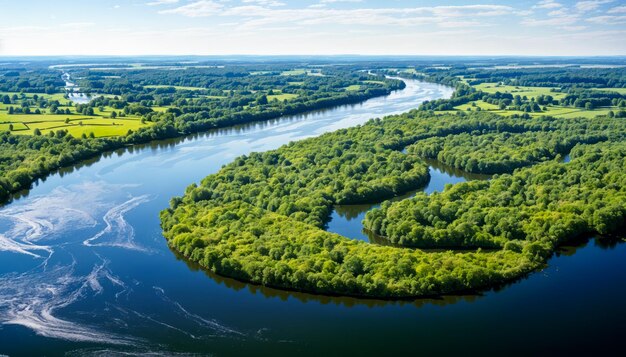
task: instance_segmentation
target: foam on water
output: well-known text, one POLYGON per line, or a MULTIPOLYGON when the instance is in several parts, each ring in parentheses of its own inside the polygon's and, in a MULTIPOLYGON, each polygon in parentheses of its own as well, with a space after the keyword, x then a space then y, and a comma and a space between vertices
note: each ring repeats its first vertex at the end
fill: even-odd
POLYGON ((123 218, 126 212, 149 200, 147 195, 131 198, 119 205, 112 207, 111 195, 124 195, 124 189, 137 186, 135 185, 115 185, 102 182, 85 182, 81 184, 56 188, 46 195, 34 197, 28 200, 19 201, 0 210, 0 218, 9 222, 9 228, 5 231, 0 233, 0 251, 6 251, 43 258, 42 251, 50 256, 54 250, 55 242, 67 244, 67 237, 64 233, 69 231, 76 232, 82 229, 96 227, 99 223, 96 217, 102 216, 106 227, 94 236, 84 241, 86 245, 107 245, 137 250, 146 250, 134 243, 134 228, 123 218), (111 240, 104 242, 102 238, 106 236, 112 236, 111 240), (91 242, 96 240, 100 240, 97 244, 91 242))
POLYGON ((142 204, 149 201, 149 195, 142 195, 144 196, 134 197, 119 205, 109 209, 103 217, 106 227, 90 238, 83 241, 83 244, 89 246, 108 246, 119 247, 129 249, 145 251, 146 249, 135 243, 134 238, 135 237, 134 228, 124 219, 124 214, 142 204), (104 242, 96 242, 101 240, 102 237, 112 237, 104 242))
POLYGON ((108 262, 103 260, 100 264, 95 264, 89 274, 81 275, 75 273, 76 262, 69 265, 59 265, 49 269, 36 269, 20 274, 10 274, 0 277, 0 309, 0 323, 4 325, 19 325, 29 328, 39 335, 46 337, 73 341, 118 344, 133 344, 137 341, 116 334, 104 332, 101 328, 97 328, 60 318, 57 313, 64 308, 80 300, 103 293, 105 282, 121 291, 127 290, 126 285, 107 268, 108 262))
POLYGON ((164 289, 154 286, 153 288, 157 294, 159 296, 166 302, 173 305, 176 309, 176 311, 187 319, 194 322, 202 327, 207 328, 221 335, 230 334, 241 336, 245 335, 240 332, 225 326, 213 319, 207 319, 198 315, 191 313, 180 304, 179 302, 171 300, 165 293, 164 289))

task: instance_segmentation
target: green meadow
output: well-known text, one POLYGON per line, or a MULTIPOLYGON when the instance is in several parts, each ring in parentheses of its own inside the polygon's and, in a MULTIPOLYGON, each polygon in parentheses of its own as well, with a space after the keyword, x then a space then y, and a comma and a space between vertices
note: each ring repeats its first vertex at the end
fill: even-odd
MULTIPOLYGON (((151 123, 142 123, 140 117, 131 115, 124 117, 111 118, 111 113, 115 110, 111 107, 95 108, 93 115, 84 115, 76 112, 73 103, 62 94, 30 93, 26 94, 1 92, 0 95, 18 96, 18 104, 0 104, 0 130, 7 131, 17 135, 33 135, 35 129, 39 129, 44 135, 51 131, 66 130, 73 136, 79 137, 83 134, 88 135, 92 133, 96 137, 104 137, 126 135, 130 129, 134 131, 151 123), (9 114, 9 107, 20 107, 23 100, 34 99, 34 95, 52 100, 58 100, 60 104, 59 109, 70 110, 70 114, 49 114, 46 109, 30 106, 31 114, 9 114), (42 112, 39 114, 33 113, 38 109, 42 112)), ((156 107, 152 109, 166 111, 166 107, 156 107)))
POLYGON ((205 90, 206 88, 199 87, 183 86, 179 86, 159 85, 145 85, 144 88, 174 88, 177 90, 183 90, 194 91, 205 90))
MULTIPOLYGON (((497 105, 485 102, 481 100, 477 100, 461 105, 455 106, 453 110, 435 111, 440 114, 449 113, 457 111, 471 112, 472 111, 486 111, 504 116, 520 115, 527 114, 532 117, 549 116, 564 118, 573 118, 577 117, 592 118, 598 116, 607 115, 610 111, 617 112, 620 108, 615 107, 602 107, 589 110, 584 108, 568 107, 557 105, 550 105, 542 106, 543 110, 540 112, 533 112, 527 113, 519 110, 505 109, 500 109, 497 105)), ((495 83, 482 83, 474 86, 473 87, 483 92, 492 94, 497 92, 504 93, 509 93, 530 99, 539 97, 541 95, 545 96, 549 95, 557 100, 566 96, 568 93, 560 92, 558 88, 546 87, 514 86, 495 83)), ((596 90, 611 91, 624 93, 626 88, 599 88, 596 90)))
POLYGON ((550 95, 557 100, 565 96, 567 94, 558 91, 558 88, 546 87, 540 87, 518 86, 506 85, 495 83, 481 83, 472 87, 487 93, 494 93, 498 92, 503 93, 510 93, 514 95, 519 95, 522 97, 526 96, 528 98, 535 98, 541 95, 550 95))

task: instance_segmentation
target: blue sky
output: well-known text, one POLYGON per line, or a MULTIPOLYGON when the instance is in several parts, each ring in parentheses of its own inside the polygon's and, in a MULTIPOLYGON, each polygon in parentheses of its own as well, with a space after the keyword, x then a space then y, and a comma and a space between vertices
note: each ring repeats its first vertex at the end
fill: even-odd
POLYGON ((397 54, 422 55, 626 55, 626 0, 557 1, 553 0, 491 1, 321 0, 172 0, 28 1, 0 0, 0 55, 103 55, 184 54, 205 55, 240 54, 360 54, 392 55, 397 54))

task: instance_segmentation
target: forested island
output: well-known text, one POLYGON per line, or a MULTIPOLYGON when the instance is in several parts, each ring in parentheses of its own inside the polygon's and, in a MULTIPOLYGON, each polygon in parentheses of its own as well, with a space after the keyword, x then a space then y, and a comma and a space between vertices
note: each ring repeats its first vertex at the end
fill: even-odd
POLYGON ((621 115, 626 99, 623 90, 626 76, 623 68, 588 69, 579 67, 550 70, 562 74, 549 77, 543 69, 454 69, 454 65, 443 68, 379 69, 381 73, 412 77, 455 85, 458 89, 452 99, 429 102, 406 114, 371 120, 365 125, 286 145, 277 150, 240 157, 217 173, 188 188, 184 196, 171 199, 170 208, 161 213, 162 226, 169 245, 183 256, 218 274, 266 286, 321 294, 384 298, 408 298, 446 294, 483 289, 514 280, 542 267, 559 245, 585 235, 620 233, 626 216, 626 122, 621 115), (365 215, 364 227, 394 245, 386 246, 353 240, 324 230, 334 205, 379 202, 424 185, 430 179, 424 159, 434 159, 467 172, 495 174, 490 180, 466 182, 446 187, 445 191, 394 202, 389 201, 365 215))

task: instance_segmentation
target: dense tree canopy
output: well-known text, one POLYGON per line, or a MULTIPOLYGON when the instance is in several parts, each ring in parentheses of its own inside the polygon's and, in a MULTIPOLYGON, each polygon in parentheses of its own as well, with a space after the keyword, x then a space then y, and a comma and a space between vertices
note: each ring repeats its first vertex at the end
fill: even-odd
POLYGON ((485 114, 435 116, 417 110, 407 114, 370 121, 365 125, 290 144, 273 151, 241 157, 187 190, 184 197, 171 199, 171 208, 161 213, 164 233, 170 245, 190 259, 219 274, 266 285, 319 293, 385 297, 403 297, 437 294, 483 287, 515 278, 540 266, 560 242, 587 232, 609 233, 621 228, 626 213, 624 159, 626 148, 623 142, 626 125, 621 120, 608 118, 564 120, 545 117, 525 120, 485 114), (334 204, 368 202, 388 198, 423 184, 428 174, 418 155, 430 157, 455 146, 460 149, 449 152, 456 166, 463 167, 466 161, 490 162, 501 171, 510 171, 519 166, 542 163, 491 179, 456 185, 431 196, 421 194, 412 199, 385 204, 367 214, 364 226, 397 245, 434 248, 490 248, 486 251, 452 252, 430 252, 399 247, 386 247, 348 239, 322 230, 334 204), (572 161, 564 164, 554 158, 572 148, 572 161), (408 145, 408 154, 398 152, 408 145))

